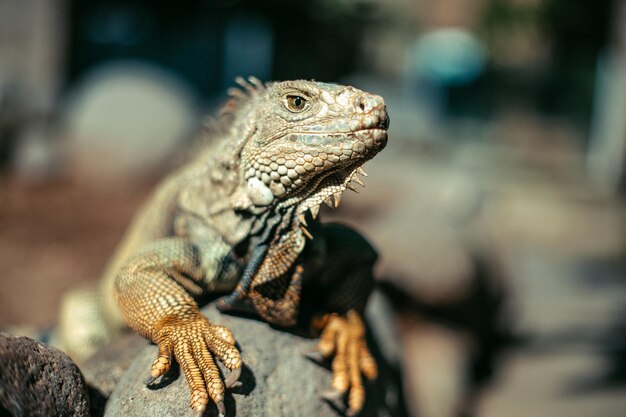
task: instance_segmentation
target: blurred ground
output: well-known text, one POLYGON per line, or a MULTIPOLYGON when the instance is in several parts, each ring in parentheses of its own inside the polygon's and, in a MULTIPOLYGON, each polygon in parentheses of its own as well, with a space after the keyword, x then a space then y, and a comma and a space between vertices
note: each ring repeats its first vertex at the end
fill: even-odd
POLYGON ((97 279, 137 207, 145 198, 150 187, 125 190, 103 187, 95 189, 88 184, 70 180, 60 180, 49 183, 31 184, 12 178, 0 178, 0 185, 0 255, 0 322, 4 325, 28 324, 39 327, 53 326, 57 318, 59 298, 67 289, 81 283, 97 279))

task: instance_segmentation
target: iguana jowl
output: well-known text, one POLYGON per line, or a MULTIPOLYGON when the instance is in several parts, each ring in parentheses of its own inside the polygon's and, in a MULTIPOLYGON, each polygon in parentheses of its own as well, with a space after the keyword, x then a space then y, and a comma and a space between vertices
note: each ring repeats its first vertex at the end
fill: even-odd
POLYGON ((361 316, 373 284, 372 269, 377 254, 361 235, 344 226, 320 224, 316 218, 321 204, 338 205, 342 192, 360 182, 361 165, 386 146, 389 120, 383 98, 351 87, 308 81, 289 81, 264 84, 254 78, 238 81, 242 88, 229 91, 232 97, 222 110, 223 126, 216 144, 198 153, 192 162, 165 180, 138 216, 109 271, 110 286, 122 317, 132 328, 158 345, 159 353, 151 368, 150 382, 167 372, 174 358, 178 361, 190 386, 191 406, 200 416, 211 398, 223 416, 224 388, 236 385, 243 363, 230 330, 210 322, 200 313, 194 297, 209 292, 231 292, 217 301, 221 311, 238 310, 248 311, 273 324, 287 326, 309 322, 321 329, 320 354, 332 358, 332 387, 338 395, 348 393, 349 413, 361 411, 365 396, 361 375, 376 377, 376 365, 365 344, 361 316), (214 360, 221 361, 231 372, 223 381, 214 360))

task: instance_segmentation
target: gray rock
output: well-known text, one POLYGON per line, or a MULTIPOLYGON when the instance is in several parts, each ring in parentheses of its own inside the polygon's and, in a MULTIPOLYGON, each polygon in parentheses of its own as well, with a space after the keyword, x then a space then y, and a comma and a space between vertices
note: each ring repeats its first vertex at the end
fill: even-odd
MULTIPOLYGON (((272 328, 266 323, 257 320, 219 314, 211 305, 202 310, 211 320, 227 326, 234 334, 241 349, 245 365, 241 378, 243 386, 227 392, 225 402, 228 416, 314 416, 327 417, 340 415, 332 406, 320 399, 320 394, 329 388, 331 377, 330 371, 306 359, 303 354, 314 349, 316 341, 272 328)), ((122 377, 110 397, 105 412, 105 417, 138 416, 193 415, 189 405, 189 390, 183 374, 173 369, 169 378, 148 389, 143 382, 149 373, 150 366, 157 353, 157 347, 153 345, 143 349, 122 377)), ((379 379, 367 386, 367 401, 362 416, 403 416, 400 386, 396 372, 382 360, 375 345, 369 343, 379 362, 379 379)), ((212 404, 204 415, 217 416, 217 409, 212 404)))
POLYGON ((90 405, 87 387, 79 370, 69 357, 62 352, 29 338, 0 334, 0 360, 2 367, 0 374, 0 403, 4 409, 16 417, 25 416, 71 416, 78 417, 90 415, 90 405))
POLYGON ((141 352, 146 348, 149 343, 147 340, 135 333, 128 333, 118 338, 104 348, 100 350, 79 366, 90 389, 90 396, 92 413, 92 417, 97 417, 103 415, 106 402, 121 378, 137 356, 141 352))

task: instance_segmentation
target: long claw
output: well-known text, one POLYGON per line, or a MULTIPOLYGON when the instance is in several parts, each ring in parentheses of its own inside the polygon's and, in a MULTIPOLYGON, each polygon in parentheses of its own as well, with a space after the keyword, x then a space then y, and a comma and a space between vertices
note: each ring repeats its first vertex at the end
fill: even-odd
POLYGON ((225 386, 228 388, 233 388, 238 381, 242 371, 242 366, 231 371, 227 378, 224 381, 225 386))
POLYGON ((341 413, 345 413, 346 407, 343 401, 343 394, 336 390, 332 389, 324 392, 320 395, 322 399, 326 401, 334 408, 341 413))
POLYGON ((224 417, 225 413, 226 413, 224 403, 225 402, 221 401, 217 403, 216 404, 219 413, 219 417, 224 417))
POLYGON ((354 410, 350 408, 348 408, 345 412, 346 417, 353 417, 360 413, 360 410, 354 410))
POLYGON ((149 375, 144 381, 144 385, 149 386, 160 377, 158 376, 149 375))
POLYGON ((305 354, 305 357, 315 363, 319 365, 325 365, 327 359, 323 356, 321 352, 317 351, 312 351, 305 354))
POLYGON ((343 394, 335 389, 331 389, 331 390, 324 391, 321 395, 321 397, 325 400, 330 401, 334 401, 342 398, 343 394))

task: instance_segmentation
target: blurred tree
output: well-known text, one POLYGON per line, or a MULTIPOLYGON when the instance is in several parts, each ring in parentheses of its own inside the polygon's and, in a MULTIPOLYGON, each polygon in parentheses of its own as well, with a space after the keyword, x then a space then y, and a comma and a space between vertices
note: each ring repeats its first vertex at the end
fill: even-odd
POLYGON ((269 74, 258 74, 272 79, 313 78, 324 80, 336 80, 355 70, 364 19, 368 18, 367 10, 357 7, 359 2, 329 2, 320 0, 309 2, 278 1, 190 0, 182 4, 159 0, 98 0, 87 2, 73 0, 70 8, 71 20, 69 54, 69 82, 73 82, 94 65, 110 59, 135 59, 149 61, 174 71, 191 83, 202 95, 220 94, 224 88, 224 77, 237 70, 244 72, 256 68, 250 63, 267 60, 270 68, 269 74), (257 38, 263 37, 273 44, 262 48, 242 48, 238 51, 239 59, 232 59, 237 53, 225 39, 243 40, 250 39, 250 31, 259 31, 257 38), (258 55, 262 51, 269 55, 264 58, 258 55), (242 64, 233 67, 233 62, 242 64))
POLYGON ((589 128, 597 63, 600 53, 608 46, 611 27, 611 13, 614 7, 615 0, 580 1, 576 2, 564 0, 549 0, 541 3, 540 14, 541 27, 551 44, 553 62, 545 79, 539 104, 541 109, 546 111, 567 114, 584 127, 589 128))
POLYGON ((488 117, 497 109, 503 107, 521 107, 550 116, 566 117, 573 124, 588 131, 590 122, 596 68, 598 56, 608 43, 610 27, 610 16, 614 0, 600 0, 593 2, 574 2, 563 0, 488 0, 478 30, 488 47, 491 64, 483 76, 471 85, 455 88, 451 91, 450 102, 451 112, 488 117))

